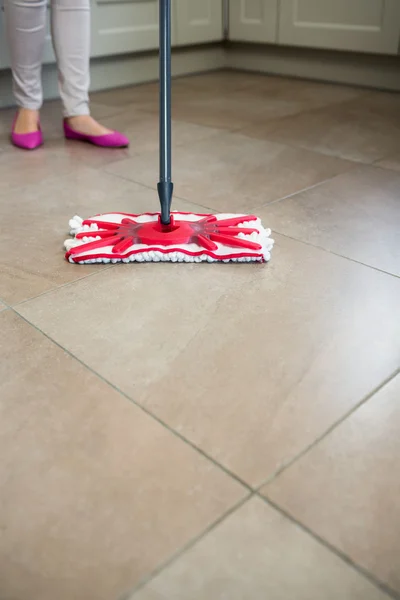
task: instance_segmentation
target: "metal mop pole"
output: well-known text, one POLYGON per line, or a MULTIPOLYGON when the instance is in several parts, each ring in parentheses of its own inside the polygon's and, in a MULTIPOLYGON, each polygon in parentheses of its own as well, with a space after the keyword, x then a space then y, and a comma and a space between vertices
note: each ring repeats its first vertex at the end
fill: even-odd
POLYGON ((159 31, 160 91, 160 179, 158 185, 158 192, 161 208, 161 220, 162 224, 166 225, 170 224, 170 212, 173 190, 173 184, 171 180, 171 164, 172 160, 171 141, 171 0, 159 0, 159 31))

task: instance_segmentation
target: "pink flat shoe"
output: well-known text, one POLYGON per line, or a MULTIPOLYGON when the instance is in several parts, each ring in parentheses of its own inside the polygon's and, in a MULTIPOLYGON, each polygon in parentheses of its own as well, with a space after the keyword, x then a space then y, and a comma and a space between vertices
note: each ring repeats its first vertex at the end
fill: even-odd
POLYGON ((69 126, 66 120, 63 121, 65 139, 87 142, 99 147, 112 148, 124 148, 129 146, 129 141, 127 137, 116 131, 111 132, 113 133, 97 136, 93 136, 81 133, 74 130, 69 126))
POLYGON ((11 134, 11 141, 13 145, 22 149, 29 150, 33 150, 43 145, 43 137, 41 129, 40 124, 38 125, 39 129, 35 132, 20 134, 15 133, 14 129, 17 118, 16 116, 13 121, 11 134))

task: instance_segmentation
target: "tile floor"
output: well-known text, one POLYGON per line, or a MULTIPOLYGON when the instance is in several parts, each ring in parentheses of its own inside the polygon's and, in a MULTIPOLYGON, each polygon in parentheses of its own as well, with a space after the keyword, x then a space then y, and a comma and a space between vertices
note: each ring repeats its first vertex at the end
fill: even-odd
POLYGON ((24 153, 8 146, 11 110, 0 111, 0 334, 0 600, 383 600, 400 596, 400 95, 254 74, 219 72, 174 81, 174 150, 175 208, 256 211, 273 230, 276 243, 271 262, 266 266, 214 265, 71 266, 63 260, 62 246, 70 216, 112 210, 139 212, 157 208, 157 86, 153 84, 93 94, 93 112, 110 127, 124 129, 133 139, 129 150, 105 151, 61 140, 58 102, 45 105, 42 120, 48 144, 34 153, 24 153))

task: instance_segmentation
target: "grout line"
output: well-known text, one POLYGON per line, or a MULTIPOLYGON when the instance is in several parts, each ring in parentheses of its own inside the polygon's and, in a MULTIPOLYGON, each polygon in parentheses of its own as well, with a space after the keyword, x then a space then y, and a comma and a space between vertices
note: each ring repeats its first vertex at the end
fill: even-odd
POLYGON ((400 275, 386 271, 377 267, 362 262, 350 257, 343 255, 321 246, 289 235, 272 228, 272 231, 277 234, 290 240, 295 241, 307 246, 321 250, 327 253, 332 255, 349 261, 353 263, 375 271, 396 279, 400 279, 400 275))
MULTIPOLYGON (((16 315, 68 355, 130 402, 165 428, 176 437, 191 447, 225 473, 243 486, 248 492, 241 500, 236 503, 208 527, 195 537, 143 579, 125 596, 120 600, 128 600, 135 593, 181 556, 234 512, 254 496, 258 497, 277 511, 354 569, 373 584, 395 600, 400 600, 400 596, 393 590, 377 579, 343 553, 300 522, 278 505, 260 493, 261 485, 256 491, 226 468, 177 432, 172 429, 160 419, 135 401, 109 381, 91 368, 43 331, 10 307, 16 315)), ((400 372, 399 368, 360 402, 339 421, 330 428, 310 446, 289 463, 282 468, 281 472, 306 453, 370 398, 394 378, 400 372)))
POLYGON ((391 167, 385 166, 379 163, 386 160, 390 160, 390 159, 399 155, 399 153, 395 152, 391 152, 390 154, 386 154, 383 156, 375 160, 370 166, 374 167, 374 168, 399 174, 399 170, 391 167))
MULTIPOLYGON (((8 307, 11 308, 16 308, 27 303, 35 300, 52 293, 69 286, 75 285, 75 284, 85 280, 90 277, 97 275, 110 269, 115 268, 115 264, 106 265, 103 263, 98 265, 100 269, 88 274, 78 278, 78 279, 71 281, 65 283, 45 291, 37 295, 18 302, 14 305, 8 307)), ((81 265, 74 265, 77 266, 83 266, 81 265)))
MULTIPOLYGON (((238 502, 201 533, 158 567, 149 575, 144 578, 124 599, 128 600, 137 591, 188 550, 231 514, 243 505, 252 497, 256 495, 270 505, 344 561, 382 590, 396 600, 400 599, 393 591, 360 567, 345 555, 298 521, 288 513, 260 493, 261 485, 255 490, 240 478, 186 438, 171 428, 159 418, 134 400, 116 386, 110 382, 35 325, 11 307, 9 308, 20 318, 68 355, 134 405, 165 428, 173 435, 189 446, 244 487, 248 493, 238 502)), ((396 376, 400 372, 399 368, 347 413, 312 444, 281 469, 279 473, 289 467, 294 462, 309 451, 333 430, 396 376)), ((278 473, 274 473, 274 478, 278 473)))
POLYGON ((348 556, 325 539, 298 520, 283 508, 268 498, 256 492, 256 496, 278 512, 285 518, 298 527, 304 532, 310 536, 329 551, 340 559, 353 569, 360 575, 391 598, 394 600, 400 600, 400 595, 393 589, 377 578, 366 569, 355 562, 348 556))
POLYGON ((141 589, 168 567, 176 561, 186 552, 196 545, 201 539, 210 533, 232 514, 238 510, 254 496, 254 492, 251 492, 235 504, 209 526, 200 534, 196 536, 185 545, 178 551, 160 565, 148 575, 141 579, 137 585, 119 600, 134 600, 133 595, 141 589))
POLYGON ((5 309, 2 310, 10 309, 11 307, 10 305, 1 298, 0 299, 0 303, 4 305, 5 309))
MULTIPOLYGON (((297 190, 294 192, 285 196, 277 198, 269 202, 264 203, 251 208, 251 212, 263 209, 282 201, 293 197, 297 195, 311 190, 327 183, 335 179, 352 170, 351 166, 349 169, 320 181, 310 186, 297 190)), ((107 171, 107 166, 104 172, 110 174, 125 181, 139 185, 157 193, 156 187, 142 182, 130 179, 125 176, 107 171)), ((218 209, 198 203, 185 197, 176 195, 174 193, 174 198, 198 206, 214 213, 219 212, 218 209)), ((354 162, 354 168, 358 168, 359 164, 354 162)), ((236 129, 228 132, 231 133, 236 133, 236 129)))
POLYGON ((245 488, 249 492, 253 493, 254 489, 247 483, 229 469, 216 461, 213 457, 209 455, 195 444, 178 432, 176 431, 160 418, 138 402, 103 376, 97 372, 69 350, 64 347, 48 334, 42 330, 12 307, 10 307, 12 311, 26 323, 45 337, 69 356, 127 400, 166 429, 177 438, 196 451, 209 461, 216 467, 245 488))
POLYGON ((309 452, 329 435, 354 413, 371 399, 375 395, 395 378, 400 374, 400 367, 399 367, 365 396, 339 419, 336 421, 329 427, 309 445, 275 471, 270 477, 257 487, 257 492, 259 493, 262 487, 269 484, 309 452))
MULTIPOLYGON (((113 173, 106 170, 104 172, 115 177, 130 183, 138 185, 148 190, 153 191, 157 195, 156 183, 153 188, 153 186, 146 184, 142 182, 130 179, 125 176, 118 174, 113 173)), ((178 196, 174 194, 174 199, 176 199, 190 204, 195 205, 208 211, 217 212, 213 208, 203 205, 183 197, 182 196, 178 196)))
POLYGON ((255 207, 254 210, 265 209, 279 202, 289 199, 306 192, 310 191, 331 181, 343 175, 349 171, 344 171, 326 179, 320 181, 312 185, 298 190, 287 195, 265 203, 255 207))

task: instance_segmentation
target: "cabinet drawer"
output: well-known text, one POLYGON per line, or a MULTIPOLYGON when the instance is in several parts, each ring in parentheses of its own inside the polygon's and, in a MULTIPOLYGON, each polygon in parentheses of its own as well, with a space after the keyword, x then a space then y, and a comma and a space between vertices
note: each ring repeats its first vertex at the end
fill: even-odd
POLYGON ((131 52, 151 50, 158 47, 158 21, 159 15, 158 0, 93 0, 92 7, 92 56, 106 56, 131 52))
POLYGON ((400 0, 280 0, 280 11, 278 40, 280 44, 342 50, 389 54, 397 54, 400 40, 400 0))

